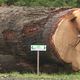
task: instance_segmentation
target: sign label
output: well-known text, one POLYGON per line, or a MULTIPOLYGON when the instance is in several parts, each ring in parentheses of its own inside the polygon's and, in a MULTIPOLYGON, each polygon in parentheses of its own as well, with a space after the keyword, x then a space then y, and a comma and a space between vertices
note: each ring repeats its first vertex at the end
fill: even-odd
POLYGON ((46 45, 31 45, 31 51, 46 51, 46 45))

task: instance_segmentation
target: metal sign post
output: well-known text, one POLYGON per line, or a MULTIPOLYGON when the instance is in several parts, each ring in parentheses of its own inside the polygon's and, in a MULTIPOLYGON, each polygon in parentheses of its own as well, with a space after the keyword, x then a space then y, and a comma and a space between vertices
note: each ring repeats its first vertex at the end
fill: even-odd
POLYGON ((46 51, 46 45, 31 45, 31 51, 37 51, 37 73, 39 76, 39 51, 46 51))
POLYGON ((37 73, 39 76, 39 51, 37 51, 37 73))

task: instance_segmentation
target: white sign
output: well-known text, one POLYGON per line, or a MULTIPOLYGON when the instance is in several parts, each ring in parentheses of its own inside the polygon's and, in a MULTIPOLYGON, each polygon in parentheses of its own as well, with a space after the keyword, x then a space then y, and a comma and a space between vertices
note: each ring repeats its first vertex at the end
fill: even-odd
POLYGON ((31 51, 46 51, 46 45, 31 45, 31 51))
POLYGON ((31 45, 31 51, 37 51, 37 73, 39 76, 39 51, 46 51, 46 45, 31 45))

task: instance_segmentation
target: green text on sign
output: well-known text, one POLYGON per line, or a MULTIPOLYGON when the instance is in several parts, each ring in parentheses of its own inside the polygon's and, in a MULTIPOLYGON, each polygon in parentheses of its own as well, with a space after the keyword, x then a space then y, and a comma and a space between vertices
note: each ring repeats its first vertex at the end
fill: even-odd
POLYGON ((46 51, 46 45, 31 45, 31 51, 46 51))

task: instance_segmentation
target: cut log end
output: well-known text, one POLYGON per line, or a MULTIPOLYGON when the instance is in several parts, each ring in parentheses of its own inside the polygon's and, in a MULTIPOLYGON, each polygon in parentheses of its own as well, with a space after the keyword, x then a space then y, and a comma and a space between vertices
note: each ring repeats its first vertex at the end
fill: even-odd
POLYGON ((80 33, 80 9, 76 10, 71 12, 73 13, 64 15, 64 17, 62 17, 62 19, 57 26, 57 28, 54 35, 52 37, 52 43, 54 44, 57 51, 60 57, 64 62, 69 63, 72 65, 73 70, 77 71, 80 70, 80 40, 78 36, 80 33), (66 17, 67 16, 69 17, 66 17), (72 20, 73 19, 75 20, 72 20))

